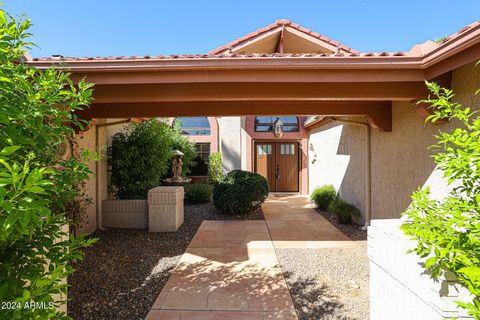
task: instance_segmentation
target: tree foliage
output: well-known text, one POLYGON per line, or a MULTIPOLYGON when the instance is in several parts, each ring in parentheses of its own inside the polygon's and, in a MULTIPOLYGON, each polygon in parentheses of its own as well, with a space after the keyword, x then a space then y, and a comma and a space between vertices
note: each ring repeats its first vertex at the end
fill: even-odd
POLYGON ((208 175, 209 181, 213 183, 217 183, 221 180, 223 175, 222 172, 222 156, 220 152, 213 152, 209 155, 208 164, 208 175))
POLYGON ((28 319, 67 318, 56 308, 66 302, 55 295, 66 292, 68 286, 61 281, 73 271, 70 263, 82 257, 81 247, 95 242, 68 235, 68 225, 73 222, 67 218, 67 210, 81 195, 81 185, 91 174, 87 164, 90 156, 81 150, 72 157, 59 158, 59 149, 71 146, 75 134, 74 127, 83 127, 85 123, 76 118, 75 112, 88 106, 91 100, 92 86, 84 81, 74 84, 69 74, 53 68, 41 71, 24 64, 24 55, 32 44, 27 40, 31 36, 28 30, 31 25, 30 20, 17 20, 0 9, 0 211, 0 301, 10 303, 10 308, 1 309, 0 319, 28 319), (44 303, 43 307, 27 308, 32 302, 44 303))
POLYGON ((178 129, 170 127, 165 121, 151 119, 138 123, 133 123, 113 136, 111 144, 108 149, 108 163, 111 174, 110 181, 110 189, 118 199, 146 199, 149 190, 162 184, 162 180, 171 174, 171 159, 173 150, 179 150, 184 154, 182 172, 186 174, 196 155, 195 145, 182 136, 178 129))
POLYGON ((402 226, 403 231, 416 241, 416 247, 413 251, 426 260, 425 267, 434 279, 448 272, 453 273, 461 284, 467 288, 473 296, 473 301, 457 301, 460 306, 467 309, 475 319, 480 319, 480 120, 478 113, 453 101, 454 94, 452 90, 442 88, 434 83, 427 83, 428 87, 434 96, 422 102, 430 104, 433 113, 426 121, 435 122, 441 119, 448 119, 459 124, 454 130, 440 132, 436 137, 437 143, 431 147, 435 152, 433 157, 437 165, 443 172, 453 190, 444 198, 438 201, 432 198, 429 188, 421 189, 413 193, 411 206, 404 213, 409 220, 402 226))

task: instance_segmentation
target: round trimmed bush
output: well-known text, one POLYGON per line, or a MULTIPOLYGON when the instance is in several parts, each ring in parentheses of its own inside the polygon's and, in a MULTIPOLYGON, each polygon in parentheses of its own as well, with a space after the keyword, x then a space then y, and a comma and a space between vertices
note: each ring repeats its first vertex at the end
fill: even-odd
POLYGON ((195 183, 193 184, 188 184, 184 186, 185 194, 187 199, 189 203, 194 204, 202 204, 210 202, 212 194, 211 186, 207 184, 201 183, 195 183))
POLYGON ((333 202, 337 197, 337 193, 333 185, 323 185, 325 186, 318 187, 312 192, 311 197, 312 201, 316 204, 319 209, 323 210, 327 210, 327 209, 332 201, 333 202))
POLYGON ((259 208, 268 196, 269 189, 267 180, 262 176, 256 173, 240 170, 233 170, 224 177, 214 186, 213 195, 213 201, 216 208, 221 212, 227 214, 245 214, 259 208))
POLYGON ((350 224, 352 221, 352 217, 357 217, 361 216, 360 211, 353 205, 341 199, 337 198, 329 204, 328 209, 328 211, 336 214, 338 218, 340 223, 345 224, 350 224))

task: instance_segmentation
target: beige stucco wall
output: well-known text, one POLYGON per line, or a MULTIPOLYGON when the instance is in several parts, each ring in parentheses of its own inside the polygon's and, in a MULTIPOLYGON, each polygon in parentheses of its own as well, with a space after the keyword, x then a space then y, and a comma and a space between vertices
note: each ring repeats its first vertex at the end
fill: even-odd
POLYGON ((336 189, 342 198, 358 207, 362 214, 365 215, 365 162, 366 132, 365 128, 352 125, 346 125, 333 122, 310 131, 309 142, 308 168, 309 174, 309 193, 313 192, 314 188, 327 184, 332 184, 336 189))
MULTIPOLYGON (((97 201, 96 196, 96 178, 94 173, 89 179, 86 184, 86 191, 87 195, 92 199, 92 203, 86 208, 86 213, 84 221, 79 230, 83 233, 91 233, 97 229, 96 216, 96 205, 97 201)), ((76 139, 78 143, 78 147, 81 149, 88 149, 94 152, 96 140, 95 135, 95 127, 92 126, 89 130, 77 134, 76 139)), ((95 162, 90 160, 89 165, 90 170, 95 173, 96 169, 95 162)))
MULTIPOLYGON (((393 102, 393 131, 388 133, 372 131, 372 218, 397 218, 408 206, 411 202, 411 194, 416 188, 429 185, 438 198, 447 190, 444 180, 435 168, 431 153, 427 148, 435 142, 435 134, 440 130, 446 130, 454 128, 458 124, 454 123, 439 125, 425 124, 423 119, 416 113, 409 102, 393 102)), ((455 101, 471 106, 478 105, 479 100, 474 95, 475 90, 480 87, 480 70, 472 63, 453 71, 452 87, 456 95, 455 101)))
MULTIPOLYGON (((449 190, 441 173, 436 169, 428 147, 435 143, 435 134, 440 130, 447 130, 459 125, 454 122, 440 125, 425 124, 424 119, 416 111, 410 101, 393 102, 393 132, 371 131, 372 157, 372 219, 398 218, 411 202, 411 193, 419 187, 430 186, 436 198, 442 197, 449 190)), ((309 188, 310 194, 315 187, 325 184, 333 184, 344 199, 356 205, 364 215, 365 205, 365 136, 363 128, 335 123, 331 123, 311 131, 309 143, 312 144, 313 150, 309 150, 309 188), (314 164, 315 153, 317 159, 314 164)), ((455 100, 465 105, 478 106, 479 98, 473 94, 480 86, 480 67, 475 69, 475 64, 471 63, 454 71, 452 85, 456 95, 455 100)))

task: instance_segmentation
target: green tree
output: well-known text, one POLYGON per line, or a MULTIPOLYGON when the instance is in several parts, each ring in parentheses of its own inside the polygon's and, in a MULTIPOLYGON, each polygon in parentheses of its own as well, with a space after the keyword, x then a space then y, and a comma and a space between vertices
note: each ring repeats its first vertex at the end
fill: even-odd
POLYGON ((171 159, 173 150, 178 150, 184 153, 183 162, 183 174, 188 173, 188 166, 193 164, 196 153, 194 144, 185 139, 177 129, 169 126, 165 121, 152 119, 139 123, 133 123, 123 130, 113 136, 111 144, 108 149, 108 161, 111 174, 110 183, 110 189, 118 199, 146 199, 149 190, 162 184, 162 180, 171 174, 171 159))
POLYGON ((84 81, 74 84, 69 74, 52 68, 42 72, 24 63, 24 57, 31 44, 28 40, 31 23, 27 20, 16 20, 0 9, 0 220, 0 301, 12 303, 13 308, 0 310, 0 319, 25 319, 68 318, 65 314, 57 311, 57 307, 67 302, 54 296, 60 293, 66 293, 67 285, 61 281, 74 271, 70 263, 82 258, 81 247, 89 245, 95 241, 68 235, 68 225, 72 223, 68 216, 67 210, 81 195, 82 184, 91 174, 87 164, 90 155, 78 149, 74 156, 63 159, 59 156, 59 149, 72 146, 75 135, 74 127, 82 128, 86 123, 77 119, 74 112, 88 106, 91 100, 92 86, 84 81), (25 308, 30 302, 43 302, 47 308, 25 308))
POLYGON ((210 182, 216 183, 220 182, 223 176, 222 171, 222 156, 220 152, 213 152, 209 155, 208 164, 208 177, 210 182))
POLYGON ((403 231, 416 242, 416 248, 412 250, 422 258, 426 259, 425 267, 434 279, 447 272, 451 272, 456 276, 459 282, 467 288, 473 296, 473 301, 457 301, 461 307, 466 308, 475 319, 480 319, 480 119, 476 112, 453 101, 454 94, 451 90, 442 88, 434 83, 426 84, 434 97, 421 102, 430 104, 433 113, 426 121, 435 122, 441 119, 449 119, 459 125, 453 130, 440 132, 436 137, 437 143, 431 147, 435 151, 434 160, 453 189, 444 199, 438 200, 432 199, 429 188, 420 189, 413 193, 411 206, 404 213, 409 220, 402 227, 403 231))

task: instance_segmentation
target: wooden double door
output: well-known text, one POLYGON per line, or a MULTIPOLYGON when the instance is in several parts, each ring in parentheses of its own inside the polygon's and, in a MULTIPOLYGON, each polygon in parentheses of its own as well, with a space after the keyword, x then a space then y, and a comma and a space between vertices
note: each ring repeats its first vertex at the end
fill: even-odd
POLYGON ((271 192, 299 192, 299 146, 298 142, 257 142, 254 143, 254 166, 255 171, 263 176, 268 180, 269 186, 271 192))

